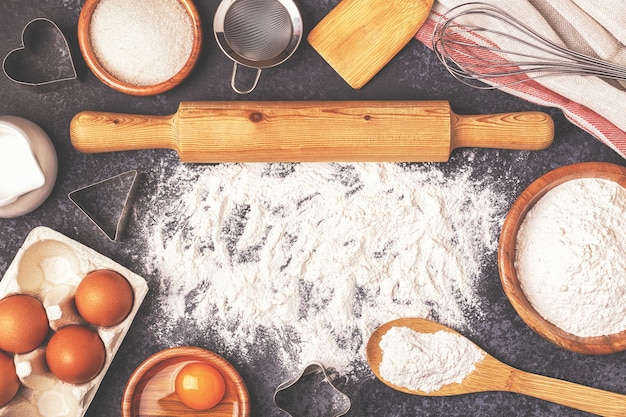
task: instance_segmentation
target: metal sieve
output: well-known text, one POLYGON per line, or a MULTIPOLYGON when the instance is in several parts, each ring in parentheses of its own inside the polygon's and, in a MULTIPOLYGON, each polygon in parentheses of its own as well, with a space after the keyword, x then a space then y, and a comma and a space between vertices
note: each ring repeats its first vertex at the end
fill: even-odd
POLYGON ((214 22, 214 33, 219 46, 226 55, 234 61, 231 83, 233 90, 240 94, 247 94, 254 90, 259 80, 262 69, 275 66, 283 62, 290 57, 297 48, 302 38, 302 20, 297 6, 290 0, 222 0, 215 15, 214 22), (247 89, 239 89, 236 85, 238 64, 256 69, 256 76, 252 86, 247 89))

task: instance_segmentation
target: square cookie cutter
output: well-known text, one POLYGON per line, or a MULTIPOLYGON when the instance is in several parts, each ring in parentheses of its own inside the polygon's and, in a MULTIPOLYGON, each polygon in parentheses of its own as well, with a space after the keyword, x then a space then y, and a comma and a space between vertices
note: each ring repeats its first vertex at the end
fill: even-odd
POLYGON ((338 378, 337 374, 328 372, 322 363, 314 361, 308 364, 299 375, 292 379, 282 383, 276 389, 273 396, 274 405, 292 417, 302 417, 313 415, 321 415, 320 408, 323 408, 324 415, 330 417, 341 417, 348 413, 351 407, 350 397, 337 388, 336 383, 338 378), (304 410, 291 405, 296 402, 300 407, 308 401, 316 414, 310 414, 310 409, 304 410), (307 401, 302 402, 302 397, 307 397, 307 401), (303 391, 304 387, 308 387, 307 391, 303 391))
POLYGON ((21 46, 10 51, 5 57, 2 65, 5 76, 17 84, 34 88, 41 92, 51 91, 63 85, 76 81, 78 77, 69 43, 60 28, 52 20, 45 18, 36 18, 27 23, 21 33, 21 46))

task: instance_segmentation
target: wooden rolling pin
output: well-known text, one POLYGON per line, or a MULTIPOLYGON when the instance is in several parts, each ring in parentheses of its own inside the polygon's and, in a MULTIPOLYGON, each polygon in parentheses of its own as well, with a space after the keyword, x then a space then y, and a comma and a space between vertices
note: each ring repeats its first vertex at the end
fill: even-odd
POLYGON ((452 150, 461 147, 487 147, 526 150, 541 150, 552 144, 554 127, 550 116, 541 112, 520 112, 486 115, 464 116, 454 114, 447 101, 349 101, 323 102, 301 101, 273 102, 227 101, 223 102, 182 102, 176 114, 165 116, 148 116, 86 111, 77 114, 70 123, 71 142, 78 151, 88 153, 164 148, 178 151, 181 161, 195 163, 242 162, 319 162, 326 161, 347 162, 351 161, 400 162, 443 162, 448 160, 452 150))

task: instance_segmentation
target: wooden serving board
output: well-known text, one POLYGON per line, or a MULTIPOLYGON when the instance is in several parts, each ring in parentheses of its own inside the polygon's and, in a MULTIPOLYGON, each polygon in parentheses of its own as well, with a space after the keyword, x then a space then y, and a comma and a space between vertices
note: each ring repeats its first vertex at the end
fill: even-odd
POLYGON ((369 81, 412 39, 428 17, 434 0, 342 0, 327 16, 314 27, 307 39, 311 45, 349 85, 356 89, 363 87, 369 81))

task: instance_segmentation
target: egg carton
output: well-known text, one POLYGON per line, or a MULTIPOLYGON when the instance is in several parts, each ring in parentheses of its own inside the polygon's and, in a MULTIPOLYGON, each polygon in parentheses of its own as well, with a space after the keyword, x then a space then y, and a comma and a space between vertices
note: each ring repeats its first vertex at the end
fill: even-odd
POLYGON ((45 344, 28 353, 14 355, 16 370, 22 385, 16 397, 0 409, 0 417, 82 417, 86 412, 148 291, 147 283, 145 279, 97 252, 47 227, 37 227, 31 231, 0 282, 0 299, 18 293, 34 296, 42 302, 47 314, 50 328, 54 331, 71 324, 86 324, 76 310, 73 299, 78 285, 87 273, 99 269, 110 269, 123 275, 132 286, 134 293, 134 303, 128 316, 119 324, 109 327, 90 326, 97 331, 105 346, 106 356, 104 366, 97 376, 85 384, 75 385, 60 381, 51 374, 45 361, 45 344))

